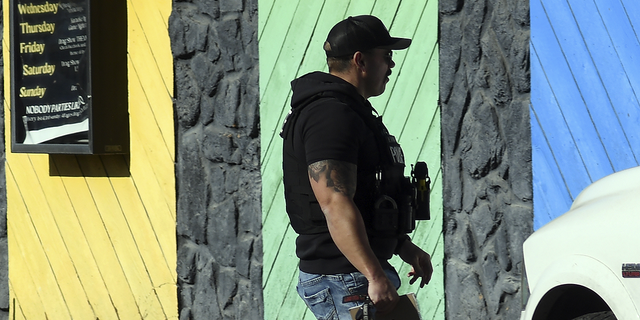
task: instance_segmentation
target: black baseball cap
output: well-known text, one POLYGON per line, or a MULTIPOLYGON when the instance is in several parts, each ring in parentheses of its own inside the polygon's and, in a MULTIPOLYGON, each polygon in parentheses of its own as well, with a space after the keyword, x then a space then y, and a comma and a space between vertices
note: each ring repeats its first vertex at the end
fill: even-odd
POLYGON ((376 48, 399 50, 409 48, 412 39, 391 37, 387 29, 381 20, 375 16, 367 15, 361 15, 353 17, 351 16, 337 23, 330 31, 324 46, 327 57, 338 57, 351 55, 357 51, 364 51, 376 48))

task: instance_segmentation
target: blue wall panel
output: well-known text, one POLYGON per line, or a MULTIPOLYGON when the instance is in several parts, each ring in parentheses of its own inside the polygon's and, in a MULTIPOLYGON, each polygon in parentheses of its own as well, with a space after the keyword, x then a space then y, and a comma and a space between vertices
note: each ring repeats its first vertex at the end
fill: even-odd
POLYGON ((571 203, 571 196, 566 182, 562 177, 558 164, 555 160, 537 119, 534 113, 531 111, 532 127, 532 161, 534 177, 533 191, 537 195, 544 195, 546 200, 538 203, 544 207, 539 209, 534 224, 534 229, 537 229, 550 221, 555 217, 551 215, 554 211, 554 206, 569 207, 571 203))
POLYGON ((533 154, 534 198, 534 229, 540 227, 569 209, 571 201, 589 184, 611 173, 639 165, 640 145, 640 104, 638 98, 640 94, 640 43, 638 39, 640 12, 640 2, 632 0, 531 0, 531 69, 532 77, 531 110, 533 154))
MULTIPOLYGON (((536 137, 534 127, 539 129, 540 138, 532 140, 532 146, 541 150, 550 150, 544 153, 546 162, 555 164, 557 170, 553 171, 558 177, 534 171, 534 184, 538 184, 550 179, 555 183, 562 180, 566 186, 566 194, 571 199, 590 183, 588 172, 581 155, 577 148, 576 143, 572 138, 572 134, 549 83, 544 73, 536 51, 532 51, 532 86, 537 88, 537 95, 532 95, 532 106, 545 105, 544 109, 538 108, 538 110, 532 108, 532 139, 536 137)), ((543 193, 545 200, 555 195, 549 193, 543 193)))

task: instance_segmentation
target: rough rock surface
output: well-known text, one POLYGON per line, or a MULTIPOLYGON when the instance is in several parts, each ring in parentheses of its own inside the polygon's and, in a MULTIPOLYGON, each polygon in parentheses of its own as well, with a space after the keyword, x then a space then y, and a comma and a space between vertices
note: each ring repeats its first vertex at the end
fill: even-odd
POLYGON ((261 195, 258 93, 257 0, 194 0, 190 1, 174 1, 169 23, 169 31, 174 59, 175 83, 177 206, 179 319, 263 319, 262 278, 261 195))
POLYGON ((446 319, 518 319, 521 308, 521 293, 520 283, 523 270, 522 243, 532 231, 533 212, 532 203, 531 145, 529 115, 530 87, 529 52, 529 0, 440 0, 440 100, 442 111, 442 144, 444 183, 445 283, 446 319))

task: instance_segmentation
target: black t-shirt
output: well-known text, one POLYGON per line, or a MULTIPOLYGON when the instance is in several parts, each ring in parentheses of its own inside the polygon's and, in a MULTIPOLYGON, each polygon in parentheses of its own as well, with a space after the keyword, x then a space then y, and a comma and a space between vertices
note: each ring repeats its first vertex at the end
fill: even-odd
MULTIPOLYGON (((361 100, 362 104, 353 103, 351 99, 326 98, 316 103, 310 104, 301 110, 293 128, 293 147, 295 156, 307 166, 320 160, 337 160, 357 164, 357 184, 354 200, 367 226, 371 218, 374 200, 376 168, 380 165, 380 157, 376 139, 374 134, 357 110, 371 113, 371 108, 363 98, 357 94, 354 87, 347 83, 352 88, 352 92, 345 91, 355 98, 361 100)), ((331 274, 352 272, 357 271, 338 249, 328 232, 313 234, 300 234, 296 242, 296 253, 300 260, 300 269, 308 273, 331 274)), ((368 229, 369 243, 384 268, 391 268, 387 261, 392 256, 397 243, 396 237, 381 237, 368 229)), ((299 177, 300 181, 308 181, 308 177, 299 177)), ((339 83, 344 81, 336 77, 339 83)))

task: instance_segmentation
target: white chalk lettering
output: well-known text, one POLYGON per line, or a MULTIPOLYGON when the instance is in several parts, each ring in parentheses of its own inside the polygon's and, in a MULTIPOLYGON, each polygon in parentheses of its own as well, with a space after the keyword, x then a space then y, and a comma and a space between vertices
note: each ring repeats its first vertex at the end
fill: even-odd
POLYGON ((77 55, 81 55, 85 53, 85 50, 80 50, 76 51, 70 51, 69 54, 71 56, 77 55))
POLYGON ((70 13, 74 13, 83 12, 84 10, 85 9, 81 6, 76 5, 72 3, 61 3, 59 8, 65 10, 70 13))
POLYGON ((68 67, 77 66, 81 63, 80 62, 79 60, 70 60, 68 61, 61 61, 60 63, 62 67, 68 67))
MULTIPOLYGON (((37 114, 54 113, 58 112, 75 111, 81 110, 85 103, 83 98, 79 96, 78 101, 72 102, 66 102, 48 105, 38 105, 26 106, 25 110, 27 115, 37 114)), ((59 119, 60 115, 53 115, 49 116, 52 119, 56 117, 59 119)))
POLYGON ((76 38, 72 37, 67 37, 69 38, 59 38, 58 40, 58 44, 65 46, 71 43, 75 43, 76 42, 76 38))
POLYGON ((72 24, 82 22, 87 22, 86 16, 83 16, 79 17, 73 17, 70 19, 70 23, 72 24))

